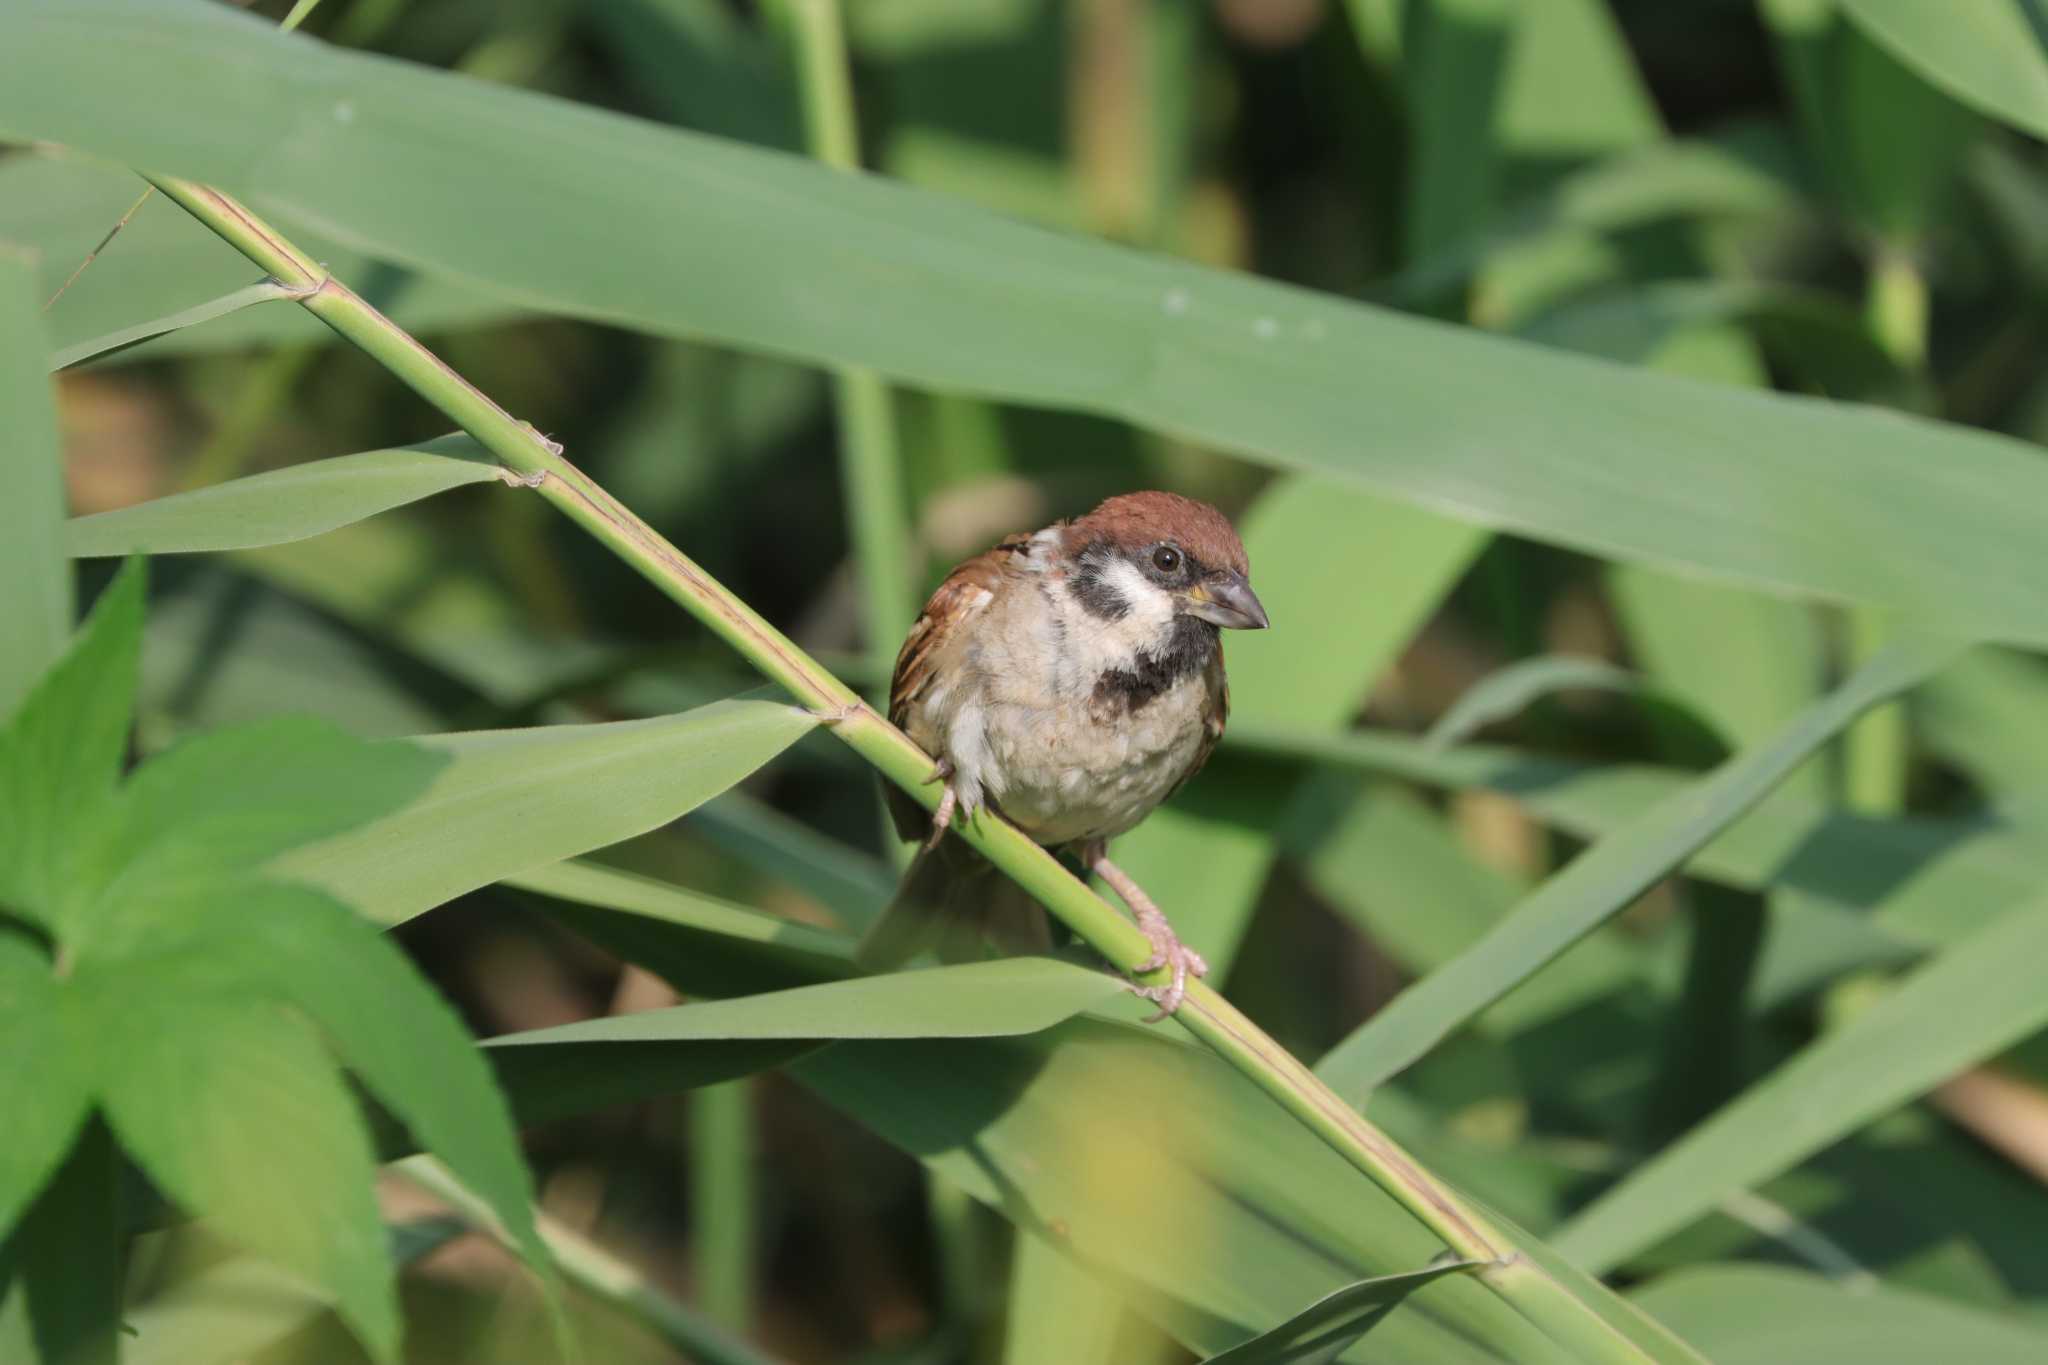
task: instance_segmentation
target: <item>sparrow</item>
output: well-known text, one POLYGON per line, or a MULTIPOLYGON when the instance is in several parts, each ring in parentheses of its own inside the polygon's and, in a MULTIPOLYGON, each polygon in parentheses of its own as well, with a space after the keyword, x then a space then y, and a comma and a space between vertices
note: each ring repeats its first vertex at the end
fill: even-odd
POLYGON ((884 788, 899 836, 923 842, 892 904, 864 940, 859 956, 870 967, 893 965, 939 936, 941 957, 972 956, 986 936, 1013 950, 1048 949, 1051 939, 1042 911, 963 842, 942 840, 951 823, 987 809, 1104 881, 1123 900, 1154 950, 1135 973, 1171 968, 1168 985, 1136 988, 1170 1016, 1185 996, 1187 977, 1207 974, 1206 961, 1179 941, 1164 914, 1107 855, 1108 841, 1136 826, 1199 771, 1223 733, 1229 706, 1220 631, 1267 628, 1269 617, 1251 587, 1243 543, 1227 519, 1210 505, 1168 492, 1146 491, 1109 498, 1083 517, 1014 536, 957 566, 933 593, 902 645, 891 684, 889 719, 936 759, 931 780, 945 785, 933 816, 902 790, 884 788))

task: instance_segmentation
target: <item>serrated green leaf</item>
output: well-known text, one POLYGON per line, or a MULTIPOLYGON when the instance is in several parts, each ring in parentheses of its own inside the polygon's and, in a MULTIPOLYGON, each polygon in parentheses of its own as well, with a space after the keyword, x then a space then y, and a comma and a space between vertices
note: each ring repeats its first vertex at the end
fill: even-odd
POLYGON ((65 544, 70 556, 83 558, 141 553, 157 554, 242 549, 299 541, 456 487, 494 481, 501 473, 486 451, 468 436, 452 436, 418 446, 367 452, 300 464, 109 511, 73 518, 66 527, 65 544))
POLYGON ((128 736, 137 677, 146 571, 140 560, 125 566, 102 595, 68 651, 33 688, 0 738, 0 905, 18 915, 49 926, 76 876, 75 863, 89 851, 89 833, 97 829, 113 799, 128 736))
POLYGON ((1926 637, 1900 641, 1763 743, 1747 747, 1693 787, 1650 809, 1551 878, 1473 949, 1406 991, 1323 1057, 1317 1072, 1339 1092, 1360 1101, 1370 1090, 1418 1059, 1460 1025, 1610 917, 1692 855, 1769 792, 1789 771, 1868 707, 1910 688, 1955 656, 1961 644, 1926 637))
POLYGON ((268 1000, 299 1012, 318 1026, 335 1054, 428 1150, 440 1157, 490 1208, 532 1266, 545 1272, 550 1263, 532 1220, 533 1191, 506 1105, 459 1017, 416 972, 401 952, 366 921, 323 893, 300 886, 254 882, 156 902, 158 926, 131 948, 139 969, 191 986, 219 999, 268 1000))
POLYGON ((90 968, 81 962, 76 985, 90 994, 103 1103, 121 1145, 165 1192, 188 1209, 205 1213, 228 1237, 308 1278, 333 1295, 339 1312, 376 1359, 397 1359, 400 1323, 390 1262, 372 1188, 376 1169, 364 1121, 311 1026, 269 1001, 240 1002, 175 990, 149 965, 90 968))
POLYGON ((1580 1264, 1605 1270, 1716 1207, 1722 1198, 1759 1183, 1881 1114, 2048 1024, 2048 996, 2040 988, 2039 966, 2048 952, 2048 908, 2038 904, 2008 915, 1915 971, 1879 1001, 1829 1033, 1642 1166, 1574 1218, 1557 1238, 1557 1249, 1580 1264))
POLYGON ((622 840, 676 819, 753 772, 814 726, 816 719, 800 709, 772 703, 728 701, 678 715, 638 721, 432 736, 417 743, 450 760, 419 801, 400 814, 284 856, 275 866, 276 875, 325 888, 379 922, 398 923, 472 889, 622 840))
POLYGON ((44 671, 62 654, 72 623, 72 586, 70 568, 61 562, 61 525, 66 509, 53 389, 44 375, 49 344, 42 325, 31 260, 8 247, 0 233, 0 421, 7 436, 0 443, 0 484, 8 493, 0 502, 0 582, 8 585, 6 600, 0 603, 0 724, 4 724, 44 671))
POLYGON ((0 922, 0 1046, 9 1060, 0 1070, 0 1112, 8 1116, 6 1142, 0 1142, 0 1236, 12 1225, 72 1146, 91 1110, 90 1072, 84 1058, 78 1054, 51 958, 22 932, 0 922))
POLYGON ((1740 394, 1471 334, 1264 281, 1029 228, 934 196, 519 91, 278 35, 255 18, 194 0, 27 0, 0 16, 0 128, 218 184, 264 212, 299 213, 393 259, 455 272, 566 313, 875 370, 912 383, 1108 413, 1287 467, 1312 469, 1456 516, 1615 558, 1658 563, 1791 595, 1867 602, 1968 635, 2019 643, 2048 643, 2048 561, 2033 553, 2048 525, 2048 469, 2023 442, 1984 432, 1777 394, 1740 394), (893 282, 888 326, 876 326, 873 280, 893 282))

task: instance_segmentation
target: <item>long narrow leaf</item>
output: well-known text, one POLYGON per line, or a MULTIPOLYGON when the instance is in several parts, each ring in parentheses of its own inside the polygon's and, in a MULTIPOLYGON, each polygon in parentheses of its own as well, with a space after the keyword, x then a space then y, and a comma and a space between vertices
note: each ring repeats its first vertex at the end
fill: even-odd
POLYGON ((676 819, 753 772, 811 728, 816 720, 797 708, 762 702, 720 702, 678 715, 650 720, 426 737, 419 743, 452 759, 420 800, 402 813, 287 855, 275 867, 280 875, 322 886, 381 923, 398 923, 472 889, 625 839, 676 819))
POLYGON ((452 436, 416 447, 374 451, 306 463, 72 520, 66 528, 66 548, 73 557, 231 550, 278 544, 307 538, 455 487, 491 481, 501 473, 480 446, 466 436, 452 436))
POLYGON ((1900 642, 1764 743, 1742 751, 1707 778, 1653 808, 1552 878, 1474 948, 1411 988, 1325 1056, 1317 1070, 1338 1092, 1358 1098, 1415 1061, 1453 1030, 1631 902, 1758 801, 1796 765, 1869 706, 1909 688, 1956 655, 1960 644, 1924 637, 1900 642))
POLYGON ((2041 989, 2041 963, 2048 958, 2048 905, 2037 904, 2013 913, 1922 967, 1878 1003, 1820 1040, 1653 1159, 1571 1221, 1557 1239, 1557 1250, 1588 1267, 1605 1270, 1717 1206, 1722 1199, 1767 1179, 1880 1114, 2048 1024, 2048 993, 2041 989))
POLYGON ((1474 1268, 1479 1263, 1450 1260, 1418 1270, 1364 1280, 1331 1293, 1278 1326, 1245 1343, 1210 1358, 1206 1365, 1328 1365, 1365 1334, 1408 1294, 1441 1276, 1474 1268))
POLYGON ((251 306, 288 297, 290 292, 274 280, 265 280, 196 306, 169 315, 126 327, 61 348, 52 355, 48 369, 55 372, 77 365, 94 357, 135 345, 158 336, 225 316, 251 306))
POLYGON ((933 196, 497 86, 315 45, 203 0, 29 0, 0 11, 0 129, 216 183, 291 221, 312 221, 387 257, 494 284, 512 297, 588 317, 827 361, 860 364, 911 382, 1110 413, 1289 467, 1314 468, 1453 515, 1613 557, 1681 567, 1786 593, 1877 603, 1987 639, 2048 643, 2048 561, 2035 552, 2048 525, 2048 467, 2023 443, 1981 432, 1769 393, 1737 393, 1470 334, 1274 284, 1033 229, 933 196), (874 280, 890 280, 891 310, 878 326, 874 280))

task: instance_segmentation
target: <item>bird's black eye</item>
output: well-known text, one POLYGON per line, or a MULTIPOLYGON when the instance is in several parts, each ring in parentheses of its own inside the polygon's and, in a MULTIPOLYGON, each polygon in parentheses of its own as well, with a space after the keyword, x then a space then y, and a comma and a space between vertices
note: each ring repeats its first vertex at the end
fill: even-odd
POLYGON ((1152 561, 1155 568, 1163 574, 1172 574, 1178 571, 1182 564, 1182 553, 1171 545, 1162 545, 1153 550, 1152 561))

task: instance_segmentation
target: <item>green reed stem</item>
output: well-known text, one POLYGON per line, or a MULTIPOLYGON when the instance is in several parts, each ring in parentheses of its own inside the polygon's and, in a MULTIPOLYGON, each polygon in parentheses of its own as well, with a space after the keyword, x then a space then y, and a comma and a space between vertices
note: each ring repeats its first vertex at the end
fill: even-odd
MULTIPOLYGON (((372 357, 493 452, 516 481, 535 490, 752 663, 885 776, 928 808, 938 801, 932 758, 745 603, 563 457, 561 448, 513 417, 237 201, 214 189, 166 177, 150 177, 160 190, 289 288, 302 306, 372 357)), ((1583 1361, 1641 1365, 1650 1358, 1450 1188, 1444 1186, 1212 988, 1194 981, 1176 1019, 1410 1212, 1462 1258, 1487 1263, 1475 1275, 1522 1315, 1583 1361)), ((1116 968, 1128 975, 1151 954, 1150 944, 1138 929, 1020 830, 983 812, 953 829, 1116 968)), ((1151 984, 1165 984, 1165 970, 1141 978, 1151 984)))
POLYGON ((689 1135, 688 1160, 692 1237, 697 1270, 698 1300, 705 1314, 729 1330, 745 1333, 752 1320, 755 1239, 754 1120, 752 1083, 744 1079, 698 1089, 686 1097, 689 1135))

